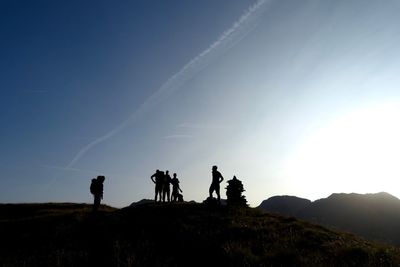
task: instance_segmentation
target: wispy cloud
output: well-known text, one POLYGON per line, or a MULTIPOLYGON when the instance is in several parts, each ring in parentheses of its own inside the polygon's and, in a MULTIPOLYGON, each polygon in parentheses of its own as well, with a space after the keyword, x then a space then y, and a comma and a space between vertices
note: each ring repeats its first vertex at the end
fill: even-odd
POLYGON ((191 135, 179 134, 173 134, 175 135, 171 135, 163 137, 163 139, 191 139, 195 137, 191 135))
POLYGON ((69 168, 73 166, 82 156, 95 146, 107 140, 120 132, 141 118, 155 107, 169 96, 181 88, 183 84, 189 80, 203 69, 219 55, 223 52, 237 44, 241 40, 252 30, 257 26, 259 18, 266 8, 270 0, 259 0, 254 5, 250 6, 230 28, 224 32, 206 49, 186 64, 176 73, 172 76, 135 111, 131 115, 131 116, 104 135, 94 140, 83 147, 80 150, 69 163, 66 167, 69 168))

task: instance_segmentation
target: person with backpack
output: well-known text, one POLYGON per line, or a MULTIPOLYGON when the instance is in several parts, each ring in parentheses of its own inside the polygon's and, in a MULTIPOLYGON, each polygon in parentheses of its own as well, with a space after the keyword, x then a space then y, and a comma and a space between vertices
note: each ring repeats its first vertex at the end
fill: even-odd
POLYGON ((103 184, 105 180, 105 176, 97 176, 97 178, 94 178, 91 180, 90 191, 94 198, 93 211, 93 212, 97 212, 100 206, 101 200, 102 198, 103 200, 103 191, 104 187, 103 184))

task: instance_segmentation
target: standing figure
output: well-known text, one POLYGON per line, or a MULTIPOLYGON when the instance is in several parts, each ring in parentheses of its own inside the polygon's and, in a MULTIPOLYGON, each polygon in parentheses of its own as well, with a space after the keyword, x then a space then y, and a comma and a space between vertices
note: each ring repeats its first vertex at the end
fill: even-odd
POLYGON ((164 174, 162 171, 156 170, 156 174, 155 172, 151 177, 151 179, 155 185, 155 202, 157 202, 157 196, 159 196, 159 201, 161 201, 162 195, 163 186, 164 174))
MULTIPOLYGON (((179 183, 180 183, 177 177, 177 174, 175 173, 174 172, 173 177, 171 180, 172 188, 172 197, 171 197, 173 202, 175 201, 179 201, 180 197, 178 196, 182 195, 178 192, 183 192, 180 188, 179 183)), ((182 196, 182 201, 183 201, 183 197, 182 196)))
POLYGON ((93 212, 97 212, 100 206, 101 199, 103 199, 103 188, 104 188, 103 184, 105 180, 105 176, 98 176, 98 177, 91 180, 90 191, 93 195, 94 197, 93 212))
POLYGON ((216 192, 218 200, 219 203, 220 201, 220 184, 224 179, 220 172, 216 169, 218 168, 217 166, 213 166, 212 169, 212 183, 209 189, 209 195, 211 199, 214 191, 216 192))
POLYGON ((167 201, 170 202, 170 188, 171 178, 169 174, 169 173, 168 169, 165 173, 164 177, 163 188, 163 202, 165 202, 165 198, 167 195, 167 201))

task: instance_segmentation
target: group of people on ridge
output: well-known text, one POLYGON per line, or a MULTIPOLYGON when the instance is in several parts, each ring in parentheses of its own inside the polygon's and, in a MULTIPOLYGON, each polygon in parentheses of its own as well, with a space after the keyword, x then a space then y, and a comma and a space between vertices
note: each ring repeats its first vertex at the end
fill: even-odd
POLYGON ((157 202, 157 197, 159 202, 166 202, 164 201, 171 202, 179 201, 177 202, 183 202, 183 198, 182 191, 179 185, 179 181, 175 172, 172 179, 170 175, 168 170, 164 172, 159 170, 155 170, 157 171, 150 177, 155 185, 155 202, 157 202), (172 193, 171 195, 170 188, 171 183, 172 185, 172 193))
MULTIPOLYGON (((173 175, 173 177, 171 180, 168 169, 165 173, 163 171, 157 170, 151 177, 151 179, 155 185, 155 199, 154 197, 155 202, 159 201, 165 202, 167 198, 168 202, 172 201, 172 202, 176 201, 181 202, 183 201, 182 191, 179 186, 179 181, 175 172, 173 175), (171 200, 170 198, 170 183, 173 187, 172 189, 171 200)), ((212 181, 211 185, 209 189, 209 195, 211 199, 213 194, 216 193, 218 202, 220 202, 221 197, 220 196, 220 184, 224 179, 220 172, 218 171, 218 167, 214 165, 212 168, 212 181)))
MULTIPOLYGON (((159 201, 166 202, 183 202, 183 198, 182 191, 179 185, 179 180, 176 173, 174 173, 172 179, 168 170, 164 172, 159 170, 155 170, 157 171, 150 177, 152 181, 155 185, 155 202, 159 201), (172 185, 172 192, 171 194, 170 185, 172 185)), ((99 208, 101 200, 103 197, 103 185, 105 178, 104 176, 99 176, 91 180, 90 191, 94 197, 93 211, 97 211, 99 208)), ((220 194, 220 184, 224 179, 220 172, 218 171, 218 167, 214 165, 212 168, 212 181, 211 185, 209 189, 209 197, 213 199, 213 193, 216 192, 218 203, 221 199, 220 194)), ((230 181, 236 182, 236 177, 230 181)), ((242 186, 241 192, 244 191, 242 186)))

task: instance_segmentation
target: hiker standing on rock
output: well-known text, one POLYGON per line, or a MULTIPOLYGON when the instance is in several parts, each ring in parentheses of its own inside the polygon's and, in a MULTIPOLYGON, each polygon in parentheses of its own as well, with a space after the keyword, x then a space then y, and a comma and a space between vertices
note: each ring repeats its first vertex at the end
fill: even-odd
POLYGON ((104 188, 103 184, 105 180, 105 176, 97 176, 97 178, 93 178, 91 181, 90 189, 91 195, 92 193, 94 197, 93 212, 97 212, 100 206, 101 199, 103 199, 103 188, 104 188))
POLYGON ((212 183, 209 189, 209 195, 211 199, 214 191, 216 192, 217 196, 218 202, 220 202, 220 184, 224 179, 220 172, 217 169, 218 167, 214 165, 212 168, 212 183))

